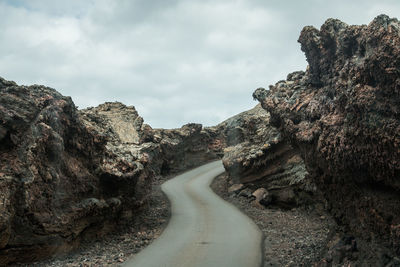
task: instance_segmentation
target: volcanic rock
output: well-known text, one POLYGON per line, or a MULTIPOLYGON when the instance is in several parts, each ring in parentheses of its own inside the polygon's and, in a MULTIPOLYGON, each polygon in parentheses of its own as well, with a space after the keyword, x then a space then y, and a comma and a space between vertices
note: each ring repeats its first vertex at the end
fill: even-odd
POLYGON ((228 193, 239 193, 244 187, 244 185, 242 184, 234 184, 228 188, 228 193))
POLYGON ((118 102, 107 102, 94 108, 90 108, 79 111, 79 115, 87 130, 96 135, 105 136, 107 141, 103 155, 101 165, 98 166, 97 172, 105 194, 111 197, 122 196, 126 199, 127 204, 132 196, 141 202, 131 201, 132 205, 124 205, 124 210, 130 207, 133 211, 125 211, 126 214, 132 215, 137 208, 137 204, 144 201, 147 194, 151 188, 149 188, 152 177, 158 174, 162 163, 160 156, 161 151, 159 145, 151 142, 142 143, 150 133, 151 127, 147 125, 143 124, 143 118, 139 116, 137 112, 133 106, 127 106, 118 102))
POLYGON ((109 218, 117 216, 120 205, 104 197, 96 173, 97 166, 101 164, 101 156, 104 152, 105 136, 93 135, 84 127, 70 98, 61 95, 53 89, 41 86, 20 86, 0 78, 0 123, 1 127, 0 154, 0 211, 0 266, 16 260, 29 261, 43 257, 58 251, 68 250, 75 245, 73 241, 84 235, 85 229, 90 225, 101 228, 109 218))
POLYGON ((137 211, 144 207, 151 189, 151 181, 156 175, 173 173, 197 166, 221 156, 225 144, 224 137, 216 128, 204 128, 199 124, 188 124, 179 129, 170 130, 154 129, 144 123, 134 107, 115 102, 102 104, 97 107, 78 111, 70 98, 63 96, 53 89, 42 86, 19 86, 13 82, 0 79, 0 201, 0 261, 0 265, 16 262, 29 262, 41 259, 53 254, 66 252, 77 247, 82 239, 101 235, 109 230, 121 220, 129 220, 134 218, 137 211))
POLYGON ((271 115, 270 122, 295 149, 299 151, 312 180, 323 193, 328 202, 330 211, 341 225, 354 234, 382 244, 398 255, 400 254, 400 75, 400 24, 398 20, 382 15, 377 17, 368 25, 350 26, 338 20, 328 19, 319 30, 312 27, 305 27, 301 33, 299 41, 309 64, 307 71, 290 73, 285 81, 280 81, 266 90, 261 88, 256 90, 253 95, 271 115))
POLYGON ((272 200, 272 196, 269 193, 265 188, 259 188, 253 192, 252 195, 253 196, 255 197, 255 202, 259 204, 265 205, 269 205, 270 204, 272 200))

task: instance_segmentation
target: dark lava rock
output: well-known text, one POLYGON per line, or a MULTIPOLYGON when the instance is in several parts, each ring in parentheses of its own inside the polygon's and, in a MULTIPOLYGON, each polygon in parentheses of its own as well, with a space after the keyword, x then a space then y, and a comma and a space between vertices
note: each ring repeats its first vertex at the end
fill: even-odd
POLYGON ((96 171, 96 167, 100 164, 106 141, 104 136, 93 135, 84 127, 70 98, 61 95, 53 89, 41 86, 18 86, 14 83, 0 79, 0 123, 1 127, 0 158, 0 266, 15 261, 30 261, 60 251, 68 250, 76 245, 74 241, 84 234, 86 228, 92 224, 100 228, 110 218, 117 216, 120 203, 104 198, 96 171))
POLYGON ((381 14, 368 25, 350 26, 338 20, 328 19, 319 31, 312 27, 305 27, 301 33, 299 40, 302 49, 306 55, 309 66, 306 72, 296 72, 288 75, 287 80, 278 82, 268 90, 257 89, 253 95, 271 115, 271 124, 277 128, 286 140, 298 150, 313 181, 323 193, 329 204, 329 209, 339 223, 356 235, 382 244, 396 255, 400 255, 400 84, 400 22, 381 14))
POLYGON ((16 262, 32 262, 54 254, 66 252, 79 246, 80 241, 108 232, 120 221, 134 219, 137 211, 143 207, 152 208, 147 203, 152 180, 157 175, 174 173, 197 166, 221 156, 225 144, 224 137, 217 128, 204 128, 199 124, 188 124, 179 129, 170 130, 154 129, 144 123, 134 107, 129 107, 117 102, 103 104, 96 107, 78 111, 70 98, 63 96, 53 89, 42 86, 21 86, 0 78, 0 265, 16 262))

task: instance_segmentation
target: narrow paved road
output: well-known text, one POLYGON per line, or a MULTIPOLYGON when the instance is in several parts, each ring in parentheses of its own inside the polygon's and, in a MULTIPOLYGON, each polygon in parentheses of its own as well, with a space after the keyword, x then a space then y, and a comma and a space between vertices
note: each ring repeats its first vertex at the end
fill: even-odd
POLYGON ((198 267, 202 266, 213 267, 259 267, 262 261, 261 244, 261 232, 254 223, 237 209, 217 196, 209 187, 212 180, 224 171, 221 161, 215 161, 178 176, 164 183, 161 188, 167 195, 171 202, 171 218, 167 227, 159 238, 129 261, 124 266, 143 267, 198 267))

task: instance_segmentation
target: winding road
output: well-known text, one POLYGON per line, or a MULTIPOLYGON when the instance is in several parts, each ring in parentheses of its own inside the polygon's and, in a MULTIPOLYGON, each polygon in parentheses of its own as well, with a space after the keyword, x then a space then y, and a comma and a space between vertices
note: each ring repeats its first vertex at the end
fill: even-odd
POLYGON ((141 267, 198 267, 202 266, 213 267, 257 267, 261 266, 262 260, 261 244, 262 240, 262 234, 256 225, 236 208, 223 200, 210 189, 209 185, 216 176, 224 172, 222 161, 215 161, 182 174, 164 183, 162 189, 170 200, 171 204, 171 218, 167 227, 159 238, 138 254, 126 262, 124 266, 141 267))

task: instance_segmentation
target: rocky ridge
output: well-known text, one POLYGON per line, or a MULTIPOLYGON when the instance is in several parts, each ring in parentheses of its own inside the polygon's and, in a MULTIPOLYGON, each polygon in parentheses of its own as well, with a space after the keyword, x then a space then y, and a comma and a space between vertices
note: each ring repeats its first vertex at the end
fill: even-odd
MULTIPOLYGON (((371 251, 369 264, 391 266, 400 254, 400 199, 399 194, 400 160, 400 24, 398 20, 382 15, 377 17, 368 25, 350 26, 338 20, 328 19, 318 30, 310 26, 303 29, 299 38, 302 49, 305 53, 309 66, 306 72, 296 72, 289 74, 285 81, 280 81, 267 90, 260 88, 255 91, 253 95, 271 115, 270 121, 290 144, 298 150, 312 179, 328 202, 328 209, 340 225, 357 237, 359 250, 362 246, 361 240, 382 245, 378 250, 371 251)), ((355 246, 353 252, 341 258, 352 258, 362 264, 368 264, 356 255, 357 248, 355 246)), ((328 259, 325 264, 331 264, 328 259)))

